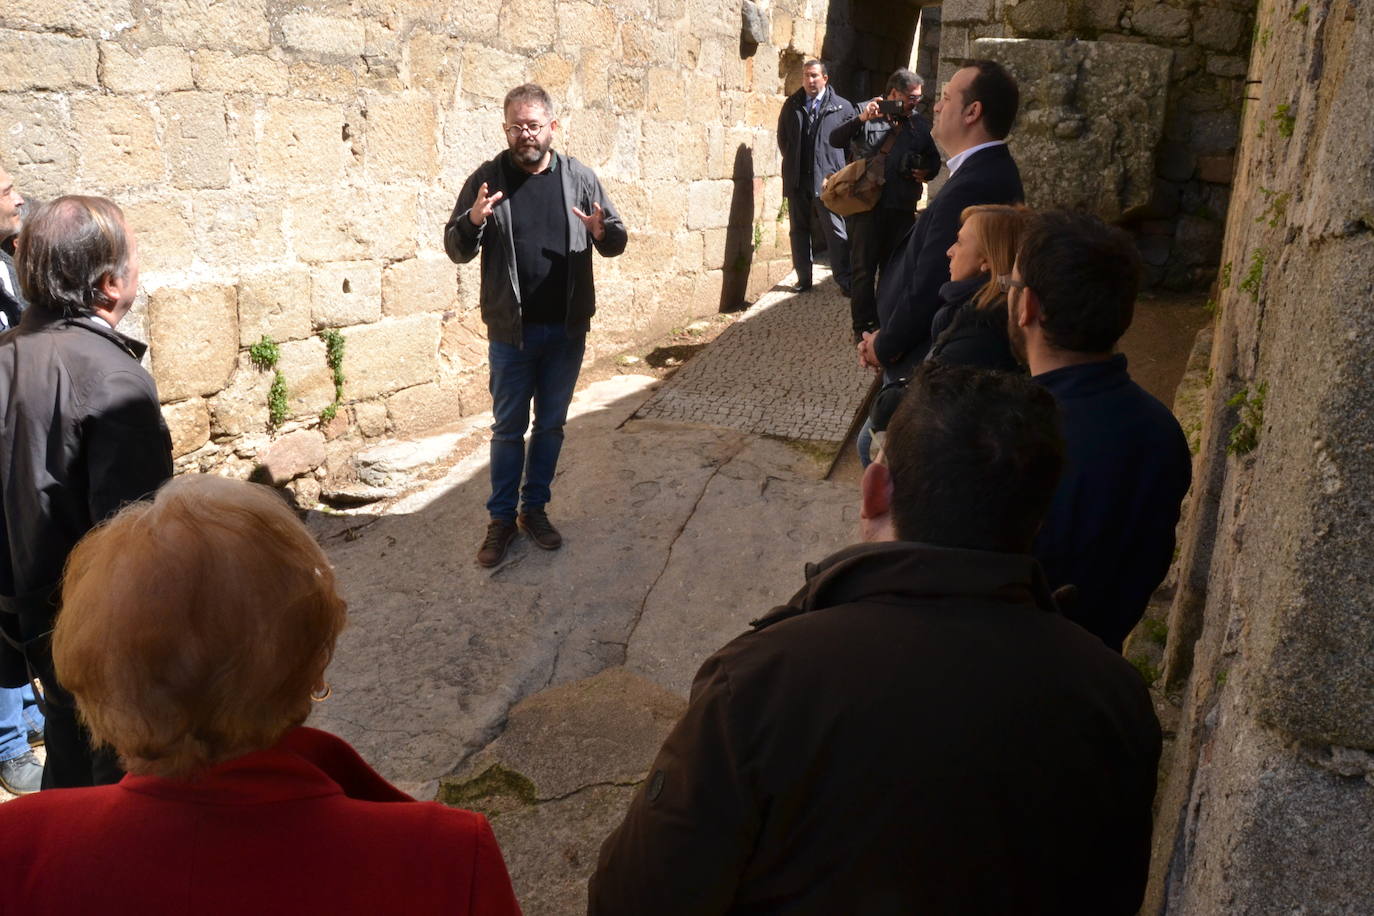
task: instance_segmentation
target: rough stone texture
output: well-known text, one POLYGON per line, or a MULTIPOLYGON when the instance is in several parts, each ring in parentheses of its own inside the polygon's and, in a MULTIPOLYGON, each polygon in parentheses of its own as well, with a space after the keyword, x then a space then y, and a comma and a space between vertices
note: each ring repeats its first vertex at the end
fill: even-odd
POLYGON ((429 256, 412 258, 388 265, 382 275, 381 302, 383 313, 388 316, 403 316, 424 312, 445 311, 457 308, 459 290, 455 265, 446 258, 429 256))
POLYGON ((1362 50, 1374 42, 1374 8, 1337 0, 1306 28, 1294 28, 1287 9, 1262 9, 1254 70, 1261 79, 1243 125, 1217 301, 1219 312, 1194 495, 1181 546, 1178 592, 1170 612, 1165 681, 1183 689, 1179 737, 1161 800, 1147 912, 1369 912, 1374 906, 1374 876, 1364 864, 1371 853, 1371 755, 1374 744, 1374 683, 1368 675, 1369 646, 1374 643, 1374 586, 1367 559, 1373 553, 1374 435, 1374 378, 1367 369, 1374 324, 1366 304, 1374 289, 1374 196, 1370 179, 1374 137, 1341 125, 1367 120, 1374 63, 1362 50), (1237 429, 1256 433, 1253 452, 1227 454, 1237 429), (1266 385, 1262 418, 1227 403, 1237 396, 1249 402, 1266 385), (1290 105, 1292 132, 1278 130, 1278 105, 1290 105))
POLYGON ((426 382, 435 375, 438 365, 438 348, 441 329, 440 316, 423 314, 346 329, 344 335, 346 341, 345 360, 345 392, 349 399, 365 399, 426 382))
POLYGON ((205 401, 199 397, 189 400, 163 406, 162 412, 172 437, 172 453, 174 458, 180 457, 196 450, 208 442, 211 430, 209 412, 205 401))
POLYGON ((227 385, 236 363, 239 340, 235 288, 225 286, 203 285, 186 289, 166 288, 154 292, 149 298, 149 345, 152 369, 161 397, 170 401, 197 395, 213 395, 227 385))
POLYGON ((308 337, 312 333, 310 287, 310 276, 304 269, 285 269, 245 277, 238 286, 238 306, 240 345, 247 348, 265 336, 279 343, 308 337))
POLYGON ((1026 187, 1026 203, 1035 209, 1055 206, 1089 210, 1111 221, 1149 202, 1154 186, 1155 152, 1162 134, 1171 52, 1146 45, 1091 42, 980 39, 973 43, 975 56, 999 60, 1017 79, 1026 105, 1010 143, 1026 187))
MULTIPOLYGON (((519 539, 502 567, 484 571, 471 561, 486 523, 487 453, 481 445, 489 415, 472 417, 474 450, 443 478, 392 507, 385 517, 369 514, 315 520, 350 605, 351 622, 340 641, 330 673, 336 696, 315 711, 316 722, 346 737, 387 776, 420 797, 432 797, 437 780, 494 739, 513 704, 547 686, 576 682, 622 662, 643 607, 681 610, 724 586, 700 568, 701 551, 678 551, 684 537, 705 545, 718 530, 743 530, 778 512, 789 519, 811 513, 811 535, 758 539, 765 553, 748 572, 748 599, 714 632, 697 636, 703 656, 740 632, 744 619, 784 601, 799 584, 804 560, 818 559, 849 542, 857 520, 856 484, 819 481, 824 466, 787 444, 722 429, 628 420, 656 380, 620 375, 579 392, 573 405, 550 513, 566 539, 563 550, 546 553, 519 539), (393 716, 398 677, 403 678, 407 714, 393 716), (684 581, 703 591, 682 592, 684 581)), ((607 820, 586 841, 596 844, 618 817, 603 806, 607 820)), ((646 757, 614 761, 632 773, 647 765, 646 757)), ((687 659, 684 647, 676 667, 693 669, 703 658, 687 659)))
MULTIPOLYGON (((335 393, 332 371, 327 363, 325 344, 318 338, 311 338, 286 342, 280 346, 281 356, 277 368, 282 371, 287 381, 289 410, 292 417, 316 415, 333 401, 335 393)), ((344 362, 347 368, 347 354, 344 362)))
POLYGON ((326 456, 324 436, 318 430, 298 430, 287 434, 273 442, 261 457, 260 470, 262 482, 281 487, 295 478, 313 471, 324 463, 326 456))
POLYGON ((160 47, 146 48, 135 54, 112 42, 105 42, 100 45, 100 83, 111 91, 125 93, 150 92, 164 92, 191 89, 194 84, 189 54, 186 50, 174 47, 160 47))
POLYGON ((532 695, 512 708, 505 730, 497 740, 470 759, 457 776, 441 781, 439 799, 489 815, 523 907, 531 913, 576 911, 585 900, 587 880, 596 860, 600 840, 621 820, 636 785, 642 782, 657 750, 686 705, 680 697, 617 666, 589 678, 556 686, 532 695), (526 790, 521 797, 512 787, 526 790))
MULTIPOLYGON (((715 268, 701 278, 704 230, 721 259, 762 231, 751 297, 788 256, 775 245, 781 192, 773 131, 778 108, 796 69, 782 53, 820 54, 827 10, 790 0, 764 5, 765 39, 741 58, 739 9, 716 3, 650 0, 619 6, 576 0, 476 0, 456 6, 433 0, 406 0, 401 4, 275 3, 268 0, 89 0, 13 0, 0 6, 0 158, 23 192, 40 200, 75 190, 117 199, 143 244, 144 287, 164 300, 211 283, 240 290, 239 324, 224 323, 225 347, 214 342, 214 373, 199 354, 180 379, 180 358, 163 343, 152 357, 169 398, 207 397, 213 439, 185 456, 187 469, 241 463, 230 437, 264 432, 257 415, 262 377, 232 371, 243 359, 226 344, 231 331, 240 350, 264 335, 293 345, 285 358, 293 416, 307 418, 333 399, 308 336, 320 327, 378 327, 370 340, 395 352, 373 352, 349 383, 406 430, 485 410, 483 333, 476 317, 478 265, 454 268, 442 254, 440 232, 465 177, 504 146, 500 100, 512 86, 534 78, 553 90, 562 125, 554 143, 593 166, 626 211, 633 240, 624 263, 597 261, 599 309, 590 352, 601 357, 719 308, 724 274, 715 268), (751 183, 773 212, 729 220, 730 181, 751 183), (417 342, 386 323, 426 315, 417 342), (442 353, 426 354, 437 322, 442 322, 442 353), (738 151, 748 152, 749 175, 733 172, 738 151), (787 23, 778 46, 768 19, 787 23)), ((362 440, 343 429, 335 440, 362 440)), ((177 336, 165 321, 157 334, 177 336)))
POLYGON ((230 160, 227 145, 227 132, 223 97, 214 94, 186 92, 172 94, 161 99, 159 105, 164 121, 164 140, 173 184, 180 188, 223 188, 228 185, 230 174, 230 160))
POLYGON ((462 418, 462 400, 455 385, 432 382, 404 389, 390 396, 386 402, 387 413, 393 432, 400 436, 415 435, 457 422, 462 418))
POLYGON ((61 90, 92 87, 97 83, 98 50, 95 42, 56 35, 39 35, 31 33, 0 30, 0 84, 13 91, 44 90, 61 90))
POLYGON ((315 328, 340 327, 378 321, 382 315, 381 268, 378 263, 369 261, 323 264, 314 270, 312 275, 311 312, 315 328))
POLYGON ((208 400, 211 433, 217 437, 235 437, 248 433, 260 433, 265 431, 268 418, 268 395, 273 377, 271 372, 262 371, 252 365, 244 357, 235 371, 228 386, 208 400))
MULTIPOLYGON (((848 342, 848 309, 837 287, 825 281, 805 296, 776 290, 762 297, 745 318, 728 328, 710 349, 673 376, 637 413, 636 418, 673 420, 716 425, 783 437, 829 443, 838 449, 873 382, 872 373, 859 367, 848 342), (796 348, 787 341, 804 339, 830 342, 799 362, 796 348)), ((826 276, 818 270, 817 280, 826 276)))

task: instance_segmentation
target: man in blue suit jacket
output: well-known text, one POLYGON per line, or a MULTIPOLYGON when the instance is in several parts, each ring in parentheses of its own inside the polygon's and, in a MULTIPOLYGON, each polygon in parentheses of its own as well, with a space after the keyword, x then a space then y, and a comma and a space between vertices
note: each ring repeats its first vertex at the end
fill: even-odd
POLYGON ((861 360, 872 368, 884 370, 889 379, 906 376, 913 365, 921 360, 929 346, 931 322, 939 304, 938 291, 950 278, 947 251, 957 236, 962 211, 971 205, 1019 203, 1024 197, 1019 171, 1004 141, 1015 119, 1019 103, 1019 90, 1013 77, 997 62, 977 59, 954 74, 935 103, 932 136, 946 155, 949 178, 914 226, 898 244, 882 273, 877 302, 880 330, 866 334, 858 346, 861 360))

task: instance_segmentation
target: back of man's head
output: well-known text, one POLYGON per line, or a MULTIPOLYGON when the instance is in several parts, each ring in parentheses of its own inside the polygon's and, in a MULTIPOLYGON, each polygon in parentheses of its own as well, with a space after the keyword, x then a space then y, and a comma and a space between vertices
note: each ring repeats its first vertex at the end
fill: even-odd
POLYGON ((128 268, 130 247, 122 211, 112 202, 100 197, 64 196, 47 203, 26 219, 19 241, 15 265, 22 291, 31 306, 69 315, 89 314, 93 308, 110 306, 100 288, 102 280, 109 276, 123 277, 128 268))
POLYGON ((1063 462, 1064 448, 1057 405, 1047 389, 1021 376, 927 361, 919 367, 888 427, 883 449, 892 483, 891 516, 896 538, 948 547, 1018 553, 1028 552, 1053 496, 1063 462))
POLYGON ((1016 80, 1001 64, 991 60, 977 59, 969 62, 966 66, 976 71, 972 81, 965 91, 962 102, 966 106, 977 100, 982 103, 981 122, 988 135, 994 140, 1006 139, 1011 130, 1019 110, 1019 89, 1016 80))
POLYGON ((1040 306, 1040 325, 1050 346, 1063 351, 1099 354, 1110 353, 1131 323, 1142 270, 1140 256, 1130 236, 1093 215, 1059 210, 1036 213, 1018 251, 1017 264, 1022 282, 1037 295, 1040 306))

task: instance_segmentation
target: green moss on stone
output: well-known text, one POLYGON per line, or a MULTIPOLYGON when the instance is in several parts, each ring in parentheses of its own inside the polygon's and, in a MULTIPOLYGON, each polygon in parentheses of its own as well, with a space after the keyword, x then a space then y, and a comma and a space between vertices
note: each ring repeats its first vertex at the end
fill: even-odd
POLYGON ((536 786, 527 776, 494 763, 476 776, 461 782, 441 781, 436 800, 449 806, 471 808, 486 800, 501 797, 514 798, 524 805, 533 805, 537 801, 536 786))

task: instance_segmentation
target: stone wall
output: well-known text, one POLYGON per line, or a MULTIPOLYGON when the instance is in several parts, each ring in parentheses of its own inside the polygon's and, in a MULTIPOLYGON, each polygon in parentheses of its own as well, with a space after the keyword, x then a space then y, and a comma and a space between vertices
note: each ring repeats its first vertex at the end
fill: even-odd
MULTIPOLYGON (((1135 231, 1147 269, 1147 282, 1171 288, 1205 288, 1217 275, 1224 220, 1228 208, 1241 103, 1243 99, 1256 0, 948 0, 942 5, 941 83, 974 51, 973 42, 980 38, 1031 38, 1148 44, 1173 51, 1161 141, 1156 149, 1152 186, 1145 200, 1123 215, 1124 221, 1135 231)), ((1025 110, 1034 111, 1035 98, 1028 98, 1025 110)))
POLYGON ((1165 659, 1165 689, 1182 697, 1182 720, 1161 798, 1147 913, 1374 913, 1374 682, 1370 663, 1374 631, 1374 381, 1369 355, 1374 346, 1374 134, 1369 129, 1374 71, 1374 7, 1356 0, 1264 3, 1258 19, 1251 93, 1240 128, 1238 162, 1216 298, 1217 316, 1194 492, 1185 525, 1165 659))
POLYGON ((477 314, 478 265, 457 268, 443 255, 441 233, 461 184, 477 165, 503 148, 501 98, 525 79, 543 83, 561 105, 558 145, 597 170, 631 229, 626 255, 596 262, 600 308, 589 343, 591 360, 648 340, 691 317, 741 305, 786 273, 786 232, 774 131, 785 87, 796 88, 801 59, 818 54, 825 39, 824 5, 805 0, 762 3, 766 41, 743 41, 740 4, 731 0, 636 0, 616 4, 563 0, 419 0, 287 3, 276 0, 9 0, 0 9, 0 154, 22 191, 39 199, 76 191, 113 197, 141 238, 144 290, 128 327, 146 339, 181 465, 247 474, 273 436, 305 428, 329 437, 332 460, 372 437, 416 433, 486 409, 484 331, 477 314), (287 387, 284 424, 269 424, 268 399, 274 373, 253 366, 247 349, 265 336, 276 342, 287 387), (343 404, 332 424, 317 419, 336 396, 322 333, 332 329, 345 340, 343 404))

